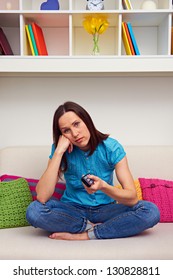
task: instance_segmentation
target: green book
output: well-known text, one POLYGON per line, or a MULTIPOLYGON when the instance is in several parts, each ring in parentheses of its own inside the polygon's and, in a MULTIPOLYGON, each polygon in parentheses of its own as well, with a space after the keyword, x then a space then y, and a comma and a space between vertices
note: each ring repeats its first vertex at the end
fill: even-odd
POLYGON ((35 55, 39 55, 38 52, 37 45, 36 47, 36 42, 34 36, 33 29, 32 31, 32 27, 29 23, 28 26, 28 27, 30 35, 32 41, 32 45, 33 45, 35 55))

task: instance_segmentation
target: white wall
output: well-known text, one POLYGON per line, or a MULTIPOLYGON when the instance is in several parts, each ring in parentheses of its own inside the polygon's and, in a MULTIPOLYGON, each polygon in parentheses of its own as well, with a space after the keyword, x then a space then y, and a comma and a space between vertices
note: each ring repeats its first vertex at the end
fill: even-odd
POLYGON ((117 139, 124 145, 173 145, 173 95, 172 91, 173 87, 173 78, 169 77, 83 77, 79 78, 75 77, 0 77, 0 148, 8 146, 19 145, 49 145, 52 141, 52 120, 54 112, 59 105, 65 101, 70 100, 77 102, 86 108, 92 117, 97 128, 102 131, 110 134, 117 139))

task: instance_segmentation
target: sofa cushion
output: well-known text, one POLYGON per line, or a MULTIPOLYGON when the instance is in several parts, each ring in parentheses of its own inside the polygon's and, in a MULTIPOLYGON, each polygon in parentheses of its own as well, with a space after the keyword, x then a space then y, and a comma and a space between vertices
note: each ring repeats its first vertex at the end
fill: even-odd
POLYGON ((27 221, 25 216, 26 214, 26 209, 31 202, 32 202, 32 198, 27 181, 25 179, 21 178, 19 179, 8 182, 1 182, 0 185, 0 228, 7 228, 25 226, 29 225, 27 221))
MULTIPOLYGON (((61 197, 66 187, 65 183, 63 182, 58 182, 55 187, 55 190, 53 194, 52 199, 57 199, 58 201, 61 197)), ((27 180, 32 196, 33 200, 36 200, 36 186, 39 180, 37 179, 27 178, 23 178, 27 180)), ((21 176, 9 175, 5 174, 1 176, 0 177, 0 181, 6 182, 9 181, 15 180, 19 178, 21 178, 21 176)))
MULTIPOLYGON (((137 179, 135 180, 134 181, 134 182, 137 194, 138 199, 141 200, 143 199, 142 194, 142 192, 139 180, 137 179)), ((118 188, 122 188, 122 186, 120 185, 115 186, 118 188)))
POLYGON ((139 178, 139 180, 141 187, 142 191, 143 199, 146 200, 150 201, 156 204, 159 208, 161 217, 160 218, 160 222, 173 222, 173 181, 170 181, 161 179, 143 178, 139 178))

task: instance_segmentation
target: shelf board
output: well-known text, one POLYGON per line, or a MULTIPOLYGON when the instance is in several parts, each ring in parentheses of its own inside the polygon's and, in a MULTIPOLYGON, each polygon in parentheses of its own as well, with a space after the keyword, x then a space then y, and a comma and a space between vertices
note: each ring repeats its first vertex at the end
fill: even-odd
POLYGON ((0 76, 4 75, 17 74, 35 74, 33 73, 42 74, 80 74, 89 74, 116 75, 122 75, 126 74, 130 75, 143 74, 160 75, 158 74, 169 75, 173 75, 173 56, 137 56, 133 57, 125 56, 102 56, 101 58, 92 56, 85 56, 87 57, 79 56, 71 56, 70 58, 66 56, 61 57, 53 56, 46 57, 46 56, 33 57, 31 56, 24 57, 18 56, 6 56, 0 58, 0 76))

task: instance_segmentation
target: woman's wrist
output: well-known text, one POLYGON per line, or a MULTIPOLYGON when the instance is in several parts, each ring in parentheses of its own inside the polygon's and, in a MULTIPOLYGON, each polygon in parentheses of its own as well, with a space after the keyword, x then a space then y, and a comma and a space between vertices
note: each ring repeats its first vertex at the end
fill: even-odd
POLYGON ((102 186, 101 190, 104 192, 108 190, 110 187, 110 185, 104 181, 102 181, 102 186))
POLYGON ((64 151, 59 150, 55 150, 54 155, 55 157, 59 157, 58 158, 63 156, 64 152, 64 151))

